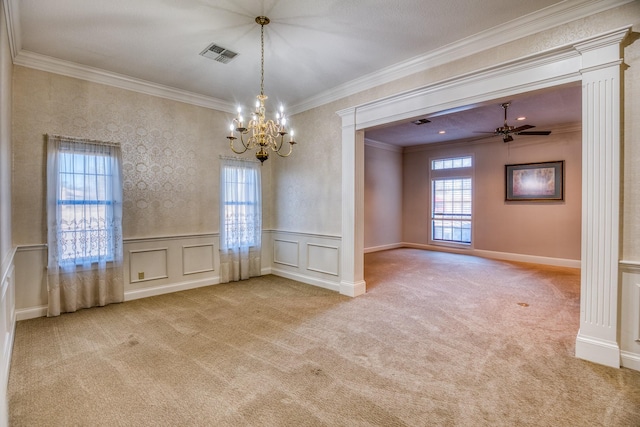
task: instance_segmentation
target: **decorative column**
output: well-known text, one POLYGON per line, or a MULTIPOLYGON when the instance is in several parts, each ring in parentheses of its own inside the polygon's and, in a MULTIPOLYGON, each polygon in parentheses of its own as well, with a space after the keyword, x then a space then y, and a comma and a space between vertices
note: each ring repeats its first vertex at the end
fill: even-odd
POLYGON ((581 55, 582 95, 582 235, 580 329, 576 339, 576 357, 613 367, 620 367, 620 350, 618 342, 618 283, 620 196, 621 163, 620 158, 621 119, 621 43, 628 32, 627 28, 574 46, 581 55))
POLYGON ((366 284, 364 280, 364 226, 362 222, 364 205, 364 131, 356 132, 356 111, 354 107, 337 112, 342 119, 342 213, 341 272, 340 293, 353 297, 364 294, 366 290, 366 284))

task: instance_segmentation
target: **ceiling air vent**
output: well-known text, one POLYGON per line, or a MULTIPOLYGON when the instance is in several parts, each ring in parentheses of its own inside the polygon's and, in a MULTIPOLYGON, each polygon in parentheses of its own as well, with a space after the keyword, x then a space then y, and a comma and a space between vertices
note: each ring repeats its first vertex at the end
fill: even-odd
POLYGON ((431 121, 425 118, 421 118, 423 119, 419 119, 411 122, 416 125, 420 125, 428 123, 431 121))
POLYGON ((225 64, 229 63, 233 59, 239 54, 229 50, 214 43, 211 43, 207 48, 199 54, 203 56, 225 64))

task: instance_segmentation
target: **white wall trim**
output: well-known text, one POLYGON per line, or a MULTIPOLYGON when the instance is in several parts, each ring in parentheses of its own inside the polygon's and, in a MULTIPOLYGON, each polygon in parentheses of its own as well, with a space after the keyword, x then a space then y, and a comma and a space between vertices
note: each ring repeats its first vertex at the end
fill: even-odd
POLYGON ((469 107, 482 102, 516 94, 580 81, 581 76, 579 72, 581 65, 580 55, 572 44, 568 44, 524 57, 508 61, 470 72, 354 107, 357 115, 356 129, 362 129, 419 116, 436 113, 441 114, 445 112, 469 107))
MULTIPOLYGON (((138 254, 145 253, 160 252, 164 253, 164 260, 163 262, 164 270, 163 274, 158 275, 149 277, 146 277, 142 279, 130 279, 130 284, 169 278, 168 269, 168 255, 169 247, 160 247, 158 248, 150 248, 131 250, 128 251, 129 262, 129 266, 131 266, 133 259, 133 255, 138 254)), ((133 270, 131 268, 130 274, 133 275, 133 270)))
POLYGON ((21 32, 21 28, 19 16, 20 16, 19 9, 19 0, 4 0, 3 2, 5 13, 10 50, 12 59, 13 61, 22 47, 21 32))
POLYGON ((19 309, 16 310, 16 321, 25 320, 42 317, 47 317, 47 311, 48 307, 45 305, 42 306, 30 307, 29 308, 19 309))
MULTIPOLYGON (((355 79, 316 95, 290 108, 291 114, 296 114, 399 79, 503 44, 507 40, 514 40, 547 30, 557 26, 626 4, 634 0, 567 0, 519 18, 410 59, 355 79)), ((123 75, 54 58, 28 51, 22 49, 19 6, 19 0, 5 0, 4 5, 7 21, 11 54, 14 64, 120 88, 173 100, 229 113, 234 113, 234 104, 219 99, 123 75)))
POLYGON ((620 270, 623 271, 633 273, 640 274, 640 261, 620 260, 619 263, 620 270))
POLYGON ((605 340, 588 336, 581 335, 579 330, 576 340, 576 357, 607 366, 616 368, 620 368, 620 350, 617 342, 605 340))
POLYGON ((0 348, 2 349, 1 360, 0 373, 1 385, 0 396, 2 397, 0 413, 3 416, 0 419, 0 425, 6 424, 7 406, 8 399, 7 392, 10 368, 16 328, 15 297, 15 268, 14 261, 17 248, 12 247, 2 261, 0 259, 0 300, 3 304, 0 308, 0 316, 6 316, 6 321, 2 321, 3 327, 0 335, 1 343, 0 348))
POLYGON ((291 267, 298 268, 300 263, 299 258, 299 241, 293 240, 289 240, 274 238, 273 241, 273 258, 272 263, 277 264, 286 265, 291 267), (277 250, 278 246, 278 243, 283 243, 288 244, 295 245, 295 261, 293 260, 288 261, 284 260, 278 258, 279 251, 277 250))
POLYGON ((3 284, 7 278, 8 275, 14 262, 15 255, 19 247, 13 247, 8 253, 5 258, 0 264, 0 284, 3 284))
POLYGON ((215 245, 212 243, 206 243, 204 244, 182 245, 182 264, 183 270, 182 272, 183 276, 193 274, 215 271, 215 245), (197 248, 202 248, 205 247, 211 247, 211 267, 203 269, 188 271, 185 269, 186 261, 186 249, 197 248))
POLYGON ((307 242, 307 270, 335 276, 339 276, 339 246, 334 246, 307 242), (311 259, 310 252, 312 247, 334 250, 337 255, 336 258, 335 269, 331 271, 327 270, 317 267, 310 267, 311 263, 309 260, 311 259))
POLYGON ((631 352, 625 351, 620 351, 621 361, 621 366, 627 368, 635 370, 640 372, 640 355, 631 352))
POLYGON ((364 140, 365 146, 368 146, 380 149, 397 153, 402 153, 404 150, 404 148, 400 146, 393 145, 388 143, 382 142, 367 138, 364 140))
POLYGON ((299 232, 287 230, 269 229, 271 230, 263 230, 263 233, 287 235, 296 236, 302 236, 311 238, 324 239, 341 240, 341 236, 337 235, 305 232, 299 232))
POLYGON ((47 248, 47 244, 28 244, 26 245, 17 245, 16 250, 18 252, 31 251, 35 251, 46 250, 47 248))
POLYGON ((364 280, 354 281, 353 282, 344 280, 340 282, 339 290, 340 294, 345 295, 351 297, 356 297, 362 295, 366 293, 366 283, 364 280))
POLYGON ((55 58, 24 50, 20 50, 13 60, 15 65, 21 66, 79 79, 118 88, 207 108, 229 113, 235 112, 234 104, 208 96, 179 89, 99 69, 55 58))
POLYGON ((550 29, 560 25, 629 3, 634 0, 568 0, 500 25, 430 52, 382 69, 353 80, 312 97, 301 103, 291 107, 290 111, 295 114, 341 99, 386 83, 454 61, 503 44, 507 41, 518 39, 550 29))
POLYGON ((209 238, 215 238, 219 237, 219 233, 197 233, 193 234, 171 235, 161 236, 141 237, 137 237, 123 238, 123 244, 140 243, 145 243, 155 241, 178 240, 186 239, 209 238))
POLYGON ((365 253, 369 253, 386 250, 400 248, 409 248, 441 252, 453 253, 507 261, 511 261, 562 267, 577 268, 581 268, 581 261, 577 260, 522 254, 483 250, 468 248, 460 248, 434 245, 404 242, 393 244, 374 247, 365 249, 365 253))
POLYGON ((321 279, 285 270, 272 267, 271 270, 271 274, 282 277, 297 281, 311 285, 335 291, 340 291, 340 286, 336 283, 321 279))
POLYGON ((125 302, 148 297, 155 296, 192 289, 214 285, 219 284, 219 277, 214 278, 209 278, 185 281, 164 285, 162 285, 140 289, 129 290, 125 292, 125 302))
POLYGON ((401 248, 406 247, 404 243, 395 243, 393 244, 382 245, 371 247, 369 247, 364 249, 364 253, 370 253, 388 250, 401 248))

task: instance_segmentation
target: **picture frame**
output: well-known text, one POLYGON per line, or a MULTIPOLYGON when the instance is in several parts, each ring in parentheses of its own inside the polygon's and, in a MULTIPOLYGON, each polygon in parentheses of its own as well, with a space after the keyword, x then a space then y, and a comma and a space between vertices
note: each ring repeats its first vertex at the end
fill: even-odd
POLYGON ((564 160, 558 161, 531 163, 505 165, 506 196, 505 201, 564 201, 564 160))

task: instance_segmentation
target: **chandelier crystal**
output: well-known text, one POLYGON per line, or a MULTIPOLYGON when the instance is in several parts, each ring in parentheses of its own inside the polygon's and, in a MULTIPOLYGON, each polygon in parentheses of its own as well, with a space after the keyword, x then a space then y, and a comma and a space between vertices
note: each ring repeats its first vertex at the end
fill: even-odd
POLYGON ((230 126, 229 144, 232 151, 238 155, 257 148, 256 157, 262 163, 269 158, 269 151, 273 151, 281 157, 288 157, 292 152, 295 142, 293 138, 293 130, 287 131, 287 122, 283 106, 276 114, 275 120, 271 119, 267 120, 265 113, 265 101, 267 97, 264 93, 264 27, 271 21, 265 16, 259 16, 254 19, 261 27, 261 77, 260 90, 251 119, 246 124, 242 114, 241 107, 238 107, 238 113, 230 126), (281 149, 286 145, 284 141, 287 134, 289 134, 289 150, 285 154, 281 149), (239 139, 242 147, 237 150, 234 144, 239 139))

